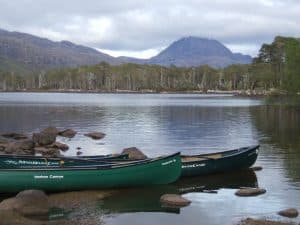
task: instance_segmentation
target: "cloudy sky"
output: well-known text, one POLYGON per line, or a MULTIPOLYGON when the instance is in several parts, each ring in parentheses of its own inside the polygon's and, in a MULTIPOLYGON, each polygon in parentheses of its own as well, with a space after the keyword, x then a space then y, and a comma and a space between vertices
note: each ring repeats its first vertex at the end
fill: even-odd
POLYGON ((218 40, 234 51, 252 55, 256 55, 261 44, 265 42, 271 42, 276 35, 300 36, 300 0, 206 0, 150 0, 146 1, 138 0, 46 0, 0 0, 0 28, 15 31, 25 32, 55 40, 67 40, 102 50, 115 56, 124 55, 146 58, 154 55, 174 41, 184 36, 195 36, 211 38, 218 40))

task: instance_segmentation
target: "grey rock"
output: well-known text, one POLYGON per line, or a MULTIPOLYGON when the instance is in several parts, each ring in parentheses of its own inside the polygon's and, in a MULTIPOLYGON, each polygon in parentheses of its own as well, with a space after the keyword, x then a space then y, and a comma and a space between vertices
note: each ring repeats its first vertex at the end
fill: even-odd
POLYGON ((52 147, 57 148, 63 151, 67 151, 69 148, 70 147, 66 144, 58 142, 54 142, 51 146, 52 147))
POLYGON ((5 153, 10 154, 34 154, 34 148, 35 144, 32 140, 28 139, 27 140, 17 141, 8 143, 5 149, 5 153))
POLYGON ((129 159, 138 160, 147 159, 147 156, 141 151, 139 149, 135 147, 129 147, 131 148, 127 148, 123 149, 122 153, 120 154, 128 154, 129 159))
POLYGON ((10 198, 5 200, 1 202, 0 206, 0 210, 9 210, 17 212, 22 215, 27 216, 36 216, 47 215, 49 211, 50 208, 48 198, 46 194, 42 191, 38 190, 26 190, 17 194, 14 198, 10 198))
POLYGON ((60 132, 58 128, 54 127, 50 127, 52 126, 48 127, 43 130, 42 129, 42 133, 56 135, 56 137, 59 133, 60 132))
POLYGON ((286 217, 293 218, 298 217, 299 213, 297 209, 293 208, 289 208, 289 209, 282 210, 277 213, 280 215, 286 217))
POLYGON ((166 206, 183 207, 188 205, 192 202, 188 200, 179 195, 173 194, 165 194, 161 196, 160 201, 162 203, 166 206))
POLYGON ((64 137, 73 138, 76 134, 77 132, 72 129, 68 129, 64 130, 60 132, 59 131, 59 135, 64 137))
POLYGON ((92 133, 83 134, 86 136, 91 138, 95 140, 98 140, 103 138, 107 135, 101 132, 90 132, 92 133))
POLYGON ((0 136, 6 137, 4 138, 9 138, 17 140, 28 139, 28 137, 26 135, 18 133, 10 132, 12 133, 4 133, 0 136))
POLYGON ((53 144, 56 140, 56 135, 47 133, 34 133, 32 137, 32 140, 36 143, 41 146, 44 146, 53 144))
POLYGON ((254 196, 260 195, 266 193, 266 190, 261 188, 244 188, 242 189, 238 189, 240 190, 236 191, 235 195, 243 197, 254 196))

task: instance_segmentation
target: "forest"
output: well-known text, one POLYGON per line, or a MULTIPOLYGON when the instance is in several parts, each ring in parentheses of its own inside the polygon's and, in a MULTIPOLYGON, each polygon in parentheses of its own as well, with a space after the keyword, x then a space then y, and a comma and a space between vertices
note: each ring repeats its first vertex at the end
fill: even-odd
POLYGON ((272 90, 281 93, 300 93, 300 39, 287 37, 283 37, 277 36, 271 44, 263 44, 260 49, 257 57, 253 59, 252 64, 243 64, 231 65, 225 68, 217 69, 204 65, 197 67, 177 67, 173 65, 169 66, 131 64, 113 65, 103 62, 95 65, 72 68, 63 68, 40 71, 23 72, 22 70, 4 70, 0 68, 0 90, 5 91, 30 91, 34 90, 85 91, 113 92, 122 90, 126 91, 149 92, 153 92, 172 91, 176 92, 185 91, 201 91, 205 93, 209 90, 218 90, 225 91, 244 90, 264 92, 272 90))

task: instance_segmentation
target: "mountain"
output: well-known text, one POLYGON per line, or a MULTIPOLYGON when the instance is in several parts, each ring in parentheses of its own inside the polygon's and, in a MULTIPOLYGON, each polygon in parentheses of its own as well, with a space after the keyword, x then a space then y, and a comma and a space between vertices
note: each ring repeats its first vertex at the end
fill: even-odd
POLYGON ((211 66, 219 68, 227 66, 233 64, 246 64, 251 63, 252 59, 250 56, 237 53, 232 53, 231 51, 218 41, 210 39, 194 37, 185 37, 174 42, 168 47, 156 56, 155 56, 148 60, 148 63, 155 64, 165 65, 167 66, 172 64, 178 66, 197 66, 207 64, 211 66))
POLYGON ((149 59, 140 59, 128 57, 113 57, 89 47, 78 45, 68 41, 63 41, 57 42, 24 33, 16 32, 12 32, 0 29, 0 60, 3 61, 0 65, 0 70, 17 66, 20 70, 27 69, 30 71, 34 70, 47 69, 66 67, 74 67, 84 65, 91 65, 104 61, 110 64, 134 63, 141 64, 155 64, 167 66, 172 65, 188 67, 189 66, 197 66, 206 64, 218 68, 237 63, 251 63, 252 57, 238 53, 233 53, 221 43, 215 40, 193 37, 186 37, 174 42, 168 47, 156 56, 149 59))
POLYGON ((98 51, 92 48, 74 44, 68 41, 55 42, 47 39, 20 32, 11 32, 0 29, 0 56, 5 57, 7 60, 11 60, 19 64, 22 64, 29 68, 36 69, 45 69, 61 67, 73 67, 83 65, 97 64, 102 61, 105 61, 112 64, 116 64, 119 61, 113 57, 98 51))

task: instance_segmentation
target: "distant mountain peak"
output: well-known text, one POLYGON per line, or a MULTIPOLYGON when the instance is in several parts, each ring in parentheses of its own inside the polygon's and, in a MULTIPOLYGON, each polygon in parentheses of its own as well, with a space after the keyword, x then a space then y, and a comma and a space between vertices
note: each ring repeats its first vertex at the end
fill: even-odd
POLYGON ((154 64, 169 65, 173 64, 180 66, 197 66, 207 64, 216 67, 224 67, 231 64, 239 63, 244 64, 251 63, 252 59, 250 56, 245 55, 232 53, 229 49, 220 42, 216 40, 202 37, 186 36, 188 37, 183 37, 176 41, 172 43, 158 55, 151 58, 150 62, 154 64))

